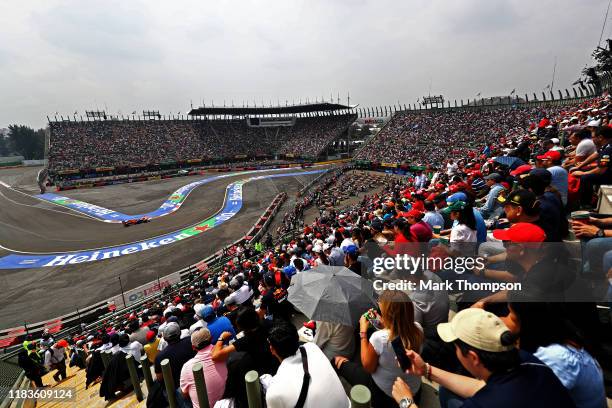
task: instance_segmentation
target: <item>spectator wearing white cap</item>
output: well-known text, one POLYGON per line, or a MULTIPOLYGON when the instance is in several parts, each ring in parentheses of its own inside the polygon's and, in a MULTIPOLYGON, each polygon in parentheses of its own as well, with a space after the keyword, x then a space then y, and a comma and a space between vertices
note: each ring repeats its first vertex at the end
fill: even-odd
MULTIPOLYGON (((411 350, 406 353, 412 364, 408 372, 418 376, 425 376, 428 380, 436 382, 440 385, 440 397, 442 406, 514 408, 519 407, 525 408, 550 406, 571 408, 575 406, 569 393, 550 368, 532 355, 517 349, 514 345, 516 339, 499 317, 478 308, 470 308, 458 312, 451 322, 439 324, 437 330, 440 337, 444 342, 453 343, 459 362, 473 377, 452 373, 430 365, 424 361, 416 352, 411 350)), ((409 386, 402 380, 398 378, 393 387, 393 397, 401 407, 414 407, 412 400, 413 394, 409 386)))
POLYGON ((192 324, 189 328, 189 333, 192 334, 198 329, 207 327, 207 323, 205 322, 201 316, 201 312, 202 310, 206 305, 203 303, 199 303, 194 305, 193 309, 195 313, 194 316, 196 320, 196 322, 192 324))
POLYGON ((551 141, 553 145, 550 150, 553 150, 563 152, 564 150, 562 146, 560 146, 560 141, 559 139, 555 137, 556 138, 551 138, 550 141, 551 141))

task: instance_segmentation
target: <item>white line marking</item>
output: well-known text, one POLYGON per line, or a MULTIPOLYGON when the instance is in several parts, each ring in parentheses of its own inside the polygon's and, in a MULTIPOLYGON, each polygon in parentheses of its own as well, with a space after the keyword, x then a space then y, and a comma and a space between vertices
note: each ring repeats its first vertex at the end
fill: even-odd
MULTIPOLYGON (((68 211, 60 211, 48 208, 36 206, 37 205, 31 205, 17 202, 8 197, 0 191, 0 196, 1 196, 8 201, 16 205, 34 208, 59 213, 66 215, 73 216, 86 219, 94 219, 100 221, 95 218, 88 215, 77 212, 77 214, 72 213, 73 210, 67 207, 61 206, 61 207, 70 210, 68 211)), ((11 191, 17 192, 31 198, 36 198, 28 194, 12 188, 8 187, 11 191)), ((50 203, 52 202, 47 201, 43 200, 38 200, 46 203, 50 203)), ((59 205, 59 204, 52 203, 52 204, 59 205)))

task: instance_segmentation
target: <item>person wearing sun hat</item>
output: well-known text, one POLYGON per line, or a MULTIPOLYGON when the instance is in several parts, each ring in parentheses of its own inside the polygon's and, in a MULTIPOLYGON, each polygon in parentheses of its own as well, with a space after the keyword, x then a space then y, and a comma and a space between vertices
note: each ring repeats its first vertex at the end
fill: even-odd
MULTIPOLYGON (((438 334, 443 341, 454 345, 455 353, 460 363, 473 377, 452 373, 433 366, 424 361, 422 357, 414 351, 410 350, 405 353, 412 363, 407 373, 424 377, 440 385, 440 401, 442 406, 449 407, 461 406, 466 408, 485 407, 508 408, 571 407, 575 406, 569 393, 551 369, 531 354, 520 350, 515 345, 516 338, 500 318, 491 313, 481 309, 470 308, 459 311, 449 323, 440 323, 437 327, 438 334)), ((400 407, 410 407, 413 397, 411 388, 399 377, 393 385, 393 396, 400 407)))

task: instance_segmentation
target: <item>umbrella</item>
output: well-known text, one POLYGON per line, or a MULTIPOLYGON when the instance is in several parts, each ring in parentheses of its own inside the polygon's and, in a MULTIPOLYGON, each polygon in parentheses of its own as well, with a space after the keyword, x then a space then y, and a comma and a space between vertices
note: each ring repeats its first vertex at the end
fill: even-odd
POLYGON ((521 159, 517 157, 511 156, 499 156, 494 159, 494 163, 495 162, 501 165, 508 167, 512 170, 513 170, 521 165, 525 164, 525 162, 521 159))
POLYGON ((349 326, 353 326, 364 312, 376 305, 375 293, 372 283, 353 272, 347 268, 343 267, 323 265, 313 269, 294 275, 288 290, 288 299, 292 304, 309 318, 314 320, 338 323, 349 326))

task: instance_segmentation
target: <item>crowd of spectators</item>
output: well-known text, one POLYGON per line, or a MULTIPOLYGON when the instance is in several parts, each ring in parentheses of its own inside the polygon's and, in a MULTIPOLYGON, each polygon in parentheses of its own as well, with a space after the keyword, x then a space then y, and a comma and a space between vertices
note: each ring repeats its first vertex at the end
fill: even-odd
POLYGON ((464 157, 476 148, 498 141, 502 137, 511 140, 516 136, 521 135, 529 128, 531 123, 538 123, 542 118, 557 114, 565 108, 515 108, 517 109, 467 110, 442 110, 438 112, 426 111, 406 111, 395 114, 388 125, 363 149, 359 153, 357 159, 391 163, 408 163, 412 165, 439 164, 443 162, 449 157, 464 157))
POLYGON ((232 160, 242 158, 271 157, 277 155, 292 155, 296 157, 317 158, 332 141, 340 136, 356 118, 353 114, 296 118, 294 126, 250 127, 245 119, 221 120, 169 120, 123 121, 113 120, 78 122, 63 121, 50 123, 51 133, 49 155, 50 169, 54 171, 69 169, 82 169, 106 167, 142 166, 172 162, 179 162, 196 159, 225 159, 232 160))
MULTIPOLYGON (((384 176, 380 190, 343 209, 331 204, 311 223, 301 225, 293 239, 253 251, 247 248, 239 250, 218 275, 206 275, 174 296, 155 301, 138 312, 109 321, 101 328, 84 333, 67 342, 86 349, 88 381, 102 380, 103 397, 112 398, 122 378, 111 382, 117 387, 108 389, 108 377, 97 362, 97 350, 113 350, 113 360, 124 360, 125 354, 148 355, 160 382, 164 381, 160 360, 169 359, 181 406, 198 406, 190 368, 196 361, 203 363, 211 407, 247 407, 244 374, 253 369, 260 373, 266 407, 350 407, 343 383, 366 385, 372 394, 372 407, 422 407, 424 380, 438 384, 441 407, 605 407, 606 397, 602 367, 612 361, 602 345, 609 340, 610 323, 602 321, 596 304, 612 300, 612 216, 593 211, 598 186, 612 184, 612 104, 609 95, 571 107, 548 112, 530 131, 529 124, 503 126, 493 139, 479 140, 476 153, 445 160, 444 166, 405 176, 384 176), (295 277, 323 266, 344 267, 365 279, 375 277, 387 283, 416 282, 416 286, 378 290, 378 304, 348 325, 331 321, 306 322, 312 338, 292 323, 297 310, 289 301, 288 289, 295 277), (441 262, 420 264, 408 273, 396 265, 376 272, 377 259, 401 256, 419 260, 422 253, 441 262), (467 291, 451 285, 461 280, 485 288, 467 291), (566 146, 553 136, 557 131, 571 135, 566 146), (578 262, 573 262, 568 246, 578 244, 578 262), (482 263, 458 264, 467 256, 477 257, 482 263), (299 397, 306 383, 306 397, 299 397)), ((343 169, 328 174, 298 205, 296 220, 328 190, 340 189, 352 177, 343 169)), ((442 113, 440 119, 448 128, 465 126, 465 116, 442 113)), ((24 343, 24 359, 38 347, 24 343)), ((48 363, 46 368, 61 370, 50 355, 48 363)), ((43 347, 62 344, 42 339, 43 347)), ((519 113, 497 112, 507 119, 519 113)))

